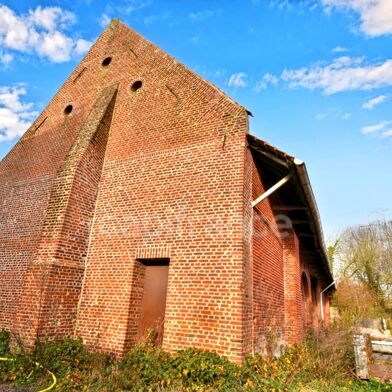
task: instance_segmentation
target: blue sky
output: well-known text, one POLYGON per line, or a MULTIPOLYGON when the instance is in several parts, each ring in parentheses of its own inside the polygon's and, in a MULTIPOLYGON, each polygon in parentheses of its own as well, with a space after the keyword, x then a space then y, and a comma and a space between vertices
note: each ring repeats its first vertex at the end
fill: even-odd
POLYGON ((345 226, 364 223, 380 218, 391 218, 392 183, 391 179, 392 121, 392 0, 221 0, 161 0, 138 0, 116 1, 77 0, 47 1, 25 0, 0 1, 0 158, 4 157, 58 89, 111 18, 119 17, 127 24, 198 73, 215 84, 252 112, 251 133, 306 162, 320 211, 327 241, 333 239, 345 226))

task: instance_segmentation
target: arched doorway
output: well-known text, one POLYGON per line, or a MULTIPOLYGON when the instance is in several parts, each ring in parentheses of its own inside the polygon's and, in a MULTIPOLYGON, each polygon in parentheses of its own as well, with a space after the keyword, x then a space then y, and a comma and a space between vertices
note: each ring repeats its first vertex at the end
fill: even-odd
POLYGON ((313 277, 311 277, 311 287, 312 307, 312 319, 313 325, 316 331, 318 329, 319 311, 318 306, 319 302, 318 293, 318 282, 317 278, 313 277))
POLYGON ((306 275, 304 271, 302 274, 301 281, 302 304, 302 306, 303 318, 302 316, 303 324, 303 330, 305 333, 308 329, 310 318, 309 319, 310 308, 309 304, 310 300, 309 295, 310 297, 309 289, 308 280, 306 275))

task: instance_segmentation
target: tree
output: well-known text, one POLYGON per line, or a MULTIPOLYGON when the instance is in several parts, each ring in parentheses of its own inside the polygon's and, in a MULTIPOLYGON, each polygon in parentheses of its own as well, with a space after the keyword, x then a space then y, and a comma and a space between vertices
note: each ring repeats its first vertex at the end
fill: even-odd
POLYGON ((335 263, 336 255, 338 250, 339 242, 339 238, 338 238, 330 245, 327 248, 328 259, 331 271, 334 271, 335 267, 335 263))
POLYGON ((344 231, 337 243, 335 258, 335 272, 338 279, 349 279, 366 285, 375 292, 383 308, 387 301, 392 299, 392 221, 383 220, 370 223, 365 225, 350 227, 344 231))

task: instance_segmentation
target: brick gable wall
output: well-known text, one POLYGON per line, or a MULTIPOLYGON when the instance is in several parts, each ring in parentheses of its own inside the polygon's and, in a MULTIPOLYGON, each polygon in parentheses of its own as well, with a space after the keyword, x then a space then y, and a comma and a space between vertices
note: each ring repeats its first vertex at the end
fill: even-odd
MULTIPOLYGON (((143 275, 138 272, 138 260, 148 257, 169 257, 170 261, 163 347, 169 350, 193 346, 213 349, 234 359, 242 359, 242 324, 243 194, 243 177, 245 138, 247 131, 247 113, 225 97, 217 89, 203 81, 170 58, 131 34, 123 38, 128 40, 127 55, 137 54, 121 73, 129 73, 128 79, 120 85, 98 198, 76 331, 92 347, 98 346, 121 355, 137 339, 137 327, 140 316, 140 294, 143 275), (135 93, 129 89, 134 80, 142 80, 142 88, 135 93)), ((113 73, 122 60, 113 54, 113 73)))

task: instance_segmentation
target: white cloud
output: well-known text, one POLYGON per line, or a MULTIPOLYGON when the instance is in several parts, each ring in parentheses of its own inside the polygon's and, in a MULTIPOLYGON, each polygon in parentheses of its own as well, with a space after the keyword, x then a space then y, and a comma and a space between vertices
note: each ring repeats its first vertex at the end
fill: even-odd
POLYGON ((7 52, 4 52, 0 50, 0 64, 2 64, 6 67, 10 65, 12 62, 14 58, 13 55, 7 52))
POLYGON ((62 30, 66 29, 77 21, 74 14, 59 7, 49 7, 43 8, 39 6, 34 10, 29 10, 29 19, 34 22, 34 24, 37 28, 41 28, 48 31, 55 31, 59 29, 62 30))
POLYGON ((193 12, 189 14, 190 19, 194 21, 202 21, 212 17, 216 15, 221 13, 223 11, 220 9, 216 10, 207 10, 203 11, 193 12))
POLYGON ((330 114, 328 113, 317 113, 315 117, 318 121, 320 121, 327 117, 330 114))
POLYGON ((250 0, 256 5, 266 3, 268 2, 269 8, 278 8, 279 11, 288 11, 297 10, 302 13, 306 10, 313 11, 317 9, 320 5, 318 0, 250 0))
POLYGON ((123 10, 128 14, 130 14, 136 11, 146 7, 150 5, 151 4, 151 0, 125 0, 122 4, 122 5, 117 6, 118 8, 123 10))
POLYGON ((71 57, 83 53, 88 49, 90 42, 83 39, 77 39, 71 36, 67 35, 65 31, 70 28, 76 19, 74 14, 59 7, 44 7, 39 6, 34 10, 30 10, 27 15, 18 15, 8 7, 4 5, 0 5, 0 45, 8 50, 31 54, 35 54, 54 62, 64 62, 70 60, 71 57))
POLYGON ((376 106, 384 102, 387 98, 388 97, 384 95, 380 95, 367 101, 362 105, 362 109, 370 110, 374 108, 376 106))
POLYGON ((390 130, 385 131, 381 134, 383 134, 383 136, 387 136, 387 137, 391 136, 392 138, 392 129, 390 130))
POLYGON ((384 121, 371 125, 365 126, 361 128, 361 132, 366 135, 374 135, 380 138, 387 139, 392 142, 392 129, 388 128, 388 127, 392 122, 392 121, 384 121))
POLYGON ((391 124, 391 121, 383 121, 381 122, 376 124, 365 126, 361 128, 361 132, 364 134, 373 134, 378 133, 382 131, 390 124, 391 124))
POLYGON ((220 78, 224 76, 227 72, 225 69, 219 69, 215 71, 213 75, 215 77, 220 78))
POLYGON ((124 14, 129 15, 146 7, 150 5, 152 1, 150 0, 124 0, 120 1, 114 2, 116 1, 111 1, 107 2, 105 9, 105 13, 108 15, 118 17, 118 15, 123 16, 124 14))
POLYGON ((261 80, 256 83, 254 90, 257 92, 259 92, 267 88, 269 84, 276 86, 278 83, 279 79, 275 76, 269 73, 266 73, 261 80))
POLYGON ((90 48, 92 44, 92 42, 84 39, 78 39, 76 40, 76 44, 74 50, 74 51, 76 55, 81 55, 87 52, 90 48))
POLYGON ((0 86, 0 141, 8 141, 21 136, 28 128, 35 117, 37 116, 38 112, 32 110, 32 103, 25 103, 21 101, 21 96, 25 95, 26 91, 25 87, 21 86, 12 87, 8 86, 0 86))
POLYGON ((147 16, 143 18, 143 21, 146 26, 150 26, 156 23, 161 23, 169 20, 171 16, 170 12, 162 12, 164 13, 156 14, 152 14, 147 16))
POLYGON ((334 8, 357 13, 360 17, 360 30, 370 36, 378 36, 392 33, 392 0, 321 0, 321 2, 329 12, 332 8, 334 8))
POLYGON ((191 38, 191 40, 194 44, 198 44, 200 41, 200 36, 198 35, 194 36, 191 38))
POLYGON ((238 73, 232 74, 229 79, 228 84, 229 87, 246 87, 247 85, 246 79, 247 77, 246 73, 242 72, 240 72, 238 73))
POLYGON ((325 65, 321 64, 317 64, 311 67, 306 67, 294 70, 284 70, 280 78, 288 83, 290 88, 304 88, 312 90, 321 89, 328 95, 344 91, 365 90, 369 90, 392 85, 392 58, 380 63, 366 64, 364 58, 353 58, 345 56, 333 60, 332 63, 325 65))
POLYGON ((348 50, 347 48, 340 46, 336 46, 338 47, 333 48, 331 52, 334 53, 340 53, 347 52, 348 50))
POLYGON ((351 113, 346 112, 341 109, 342 108, 336 107, 334 108, 330 108, 325 112, 321 112, 316 114, 315 119, 316 117, 316 120, 320 121, 326 118, 327 117, 332 116, 335 118, 342 120, 346 120, 350 118, 351 117, 351 113))
POLYGON ((102 28, 106 28, 109 23, 111 22, 111 18, 105 13, 103 13, 100 18, 99 21, 99 23, 102 28))
POLYGON ((270 8, 277 6, 279 10, 281 10, 285 9, 290 10, 293 8, 293 4, 288 0, 271 0, 269 4, 270 8))

